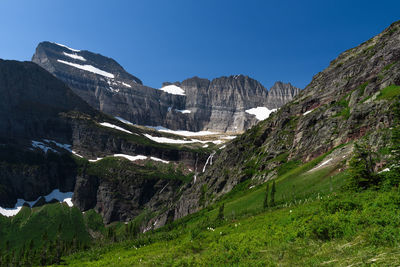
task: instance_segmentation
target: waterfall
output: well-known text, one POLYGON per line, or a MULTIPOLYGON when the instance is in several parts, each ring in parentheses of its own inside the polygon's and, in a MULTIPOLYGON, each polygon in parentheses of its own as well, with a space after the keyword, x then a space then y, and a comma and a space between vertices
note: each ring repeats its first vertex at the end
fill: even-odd
POLYGON ((216 152, 214 150, 209 156, 207 159, 207 160, 203 168, 203 171, 202 172, 204 173, 206 169, 206 167, 210 161, 210 166, 212 165, 212 161, 213 157, 214 156, 216 152))
POLYGON ((194 182, 195 184, 197 177, 197 166, 198 158, 196 153, 195 169, 194 180, 193 184, 194 182))

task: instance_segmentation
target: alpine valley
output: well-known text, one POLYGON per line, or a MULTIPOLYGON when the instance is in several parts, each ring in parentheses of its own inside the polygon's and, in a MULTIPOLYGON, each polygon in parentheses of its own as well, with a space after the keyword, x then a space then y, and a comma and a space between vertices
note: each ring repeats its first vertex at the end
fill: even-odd
POLYGON ((302 90, 290 84, 278 81, 268 90, 259 82, 245 75, 234 75, 210 80, 194 77, 181 81, 165 82, 158 88, 147 87, 139 78, 127 72, 113 59, 85 50, 79 50, 51 42, 40 42, 30 62, 0 60, 0 225, 0 266, 62 265, 81 266, 198 266, 238 265, 243 266, 348 266, 357 265, 391 266, 400 264, 400 22, 395 22, 377 36, 339 55, 302 90))

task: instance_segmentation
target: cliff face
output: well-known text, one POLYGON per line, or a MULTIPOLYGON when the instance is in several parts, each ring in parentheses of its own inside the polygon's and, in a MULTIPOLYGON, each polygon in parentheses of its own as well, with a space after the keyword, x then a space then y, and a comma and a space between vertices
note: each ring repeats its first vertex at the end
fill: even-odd
POLYGON ((295 96, 300 93, 300 89, 295 87, 289 83, 286 84, 279 81, 278 81, 270 88, 269 93, 269 99, 268 105, 273 108, 278 108, 291 101, 294 97, 295 96))
POLYGON ((38 46, 32 60, 66 83, 76 93, 96 109, 113 116, 117 116, 139 125, 161 126, 172 129, 188 130, 192 131, 209 130, 228 132, 241 132, 260 121, 255 116, 245 112, 250 109, 260 107, 274 109, 291 100, 300 90, 289 84, 278 83, 274 85, 270 94, 259 82, 246 76, 240 75, 218 78, 211 81, 195 77, 181 82, 173 83, 164 83, 163 88, 159 90, 142 85, 141 81, 128 73, 117 63, 112 59, 86 51, 80 51, 56 44, 47 42, 42 42, 38 46))
POLYGON ((207 157, 207 149, 201 148, 202 144, 192 144, 188 146, 157 143, 147 138, 145 134, 158 135, 162 133, 152 132, 127 125, 92 108, 61 81, 36 64, 29 62, 5 61, 0 59, 0 91, 2 98, 0 105, 0 207, 13 208, 18 199, 33 201, 57 189, 63 192, 74 192, 72 203, 83 211, 93 208, 103 216, 104 222, 109 223, 116 220, 128 220, 141 213, 144 209, 155 212, 163 207, 163 199, 173 199, 181 185, 191 179, 189 168, 202 167, 207 157), (116 154, 131 156, 141 155, 142 159, 136 161, 111 156, 116 154), (106 159, 94 162, 86 160, 111 155, 106 159), (100 123, 107 123, 115 128, 105 127, 100 123), (72 151, 81 155, 77 156, 72 155, 72 151), (115 129, 117 126, 125 131, 115 129))
MULTIPOLYGON (((309 161, 341 145, 346 145, 345 151, 351 150, 352 142, 364 138, 375 152, 385 147, 390 139, 390 130, 393 125, 393 107, 399 94, 400 78, 400 22, 397 22, 375 37, 352 49, 345 51, 324 70, 313 77, 311 83, 290 102, 283 106, 266 120, 261 122, 234 140, 224 149, 214 155, 214 164, 199 176, 196 183, 186 188, 179 201, 171 206, 176 219, 199 210, 206 195, 215 197, 205 200, 210 202, 228 192, 237 184, 251 178, 256 184, 276 177, 278 168, 282 163, 291 160, 309 161), (208 190, 205 194, 203 188, 208 190)), ((338 161, 346 160, 346 155, 341 155, 338 161)))

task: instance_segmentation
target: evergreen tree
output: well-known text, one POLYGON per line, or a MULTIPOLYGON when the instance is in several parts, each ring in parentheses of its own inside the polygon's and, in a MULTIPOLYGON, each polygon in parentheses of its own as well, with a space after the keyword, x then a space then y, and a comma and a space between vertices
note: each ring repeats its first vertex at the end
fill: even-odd
POLYGON ((400 163, 400 96, 396 98, 396 103, 393 109, 394 115, 394 126, 392 132, 392 144, 391 151, 393 158, 393 163, 394 167, 399 167, 400 163))
POLYGON ((265 197, 263 205, 264 209, 268 208, 268 203, 269 205, 268 201, 269 189, 269 184, 267 183, 265 194, 265 197))
POLYGON ((222 220, 220 221, 224 220, 224 203, 221 203, 223 204, 219 207, 218 218, 217 216, 218 220, 222 220))
POLYGON ((378 183, 377 175, 375 175, 374 170, 375 161, 372 154, 371 150, 368 145, 362 144, 355 144, 354 149, 354 155, 349 164, 350 177, 348 183, 348 189, 356 191, 363 190, 368 188, 378 183))
POLYGON ((271 193, 270 207, 274 207, 275 205, 275 192, 276 194, 275 179, 272 184, 271 193))
POLYGON ((398 97, 396 103, 393 108, 394 116, 394 123, 392 131, 390 151, 391 156, 388 162, 387 166, 390 170, 389 172, 385 172, 380 175, 385 179, 385 184, 391 186, 395 186, 400 187, 400 97, 398 97))

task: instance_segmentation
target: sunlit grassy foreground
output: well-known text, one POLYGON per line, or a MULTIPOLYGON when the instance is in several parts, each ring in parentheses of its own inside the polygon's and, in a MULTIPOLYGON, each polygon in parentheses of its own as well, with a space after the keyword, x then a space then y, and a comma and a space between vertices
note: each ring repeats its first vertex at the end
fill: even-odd
POLYGON ((276 207, 264 209, 265 185, 249 189, 245 181, 219 202, 197 213, 186 217, 162 228, 118 243, 100 245, 84 252, 77 253, 64 259, 66 264, 77 266, 123 266, 164 265, 175 266, 196 265, 219 266, 223 265, 256 266, 344 266, 393 265, 400 264, 400 195, 397 189, 376 191, 368 190, 360 193, 346 192, 340 189, 345 182, 347 175, 346 171, 332 176, 332 168, 327 168, 312 172, 307 171, 320 162, 322 157, 308 167, 301 166, 291 171, 296 177, 286 174, 276 182, 276 207), (217 219, 219 206, 224 203, 224 220, 217 219))

